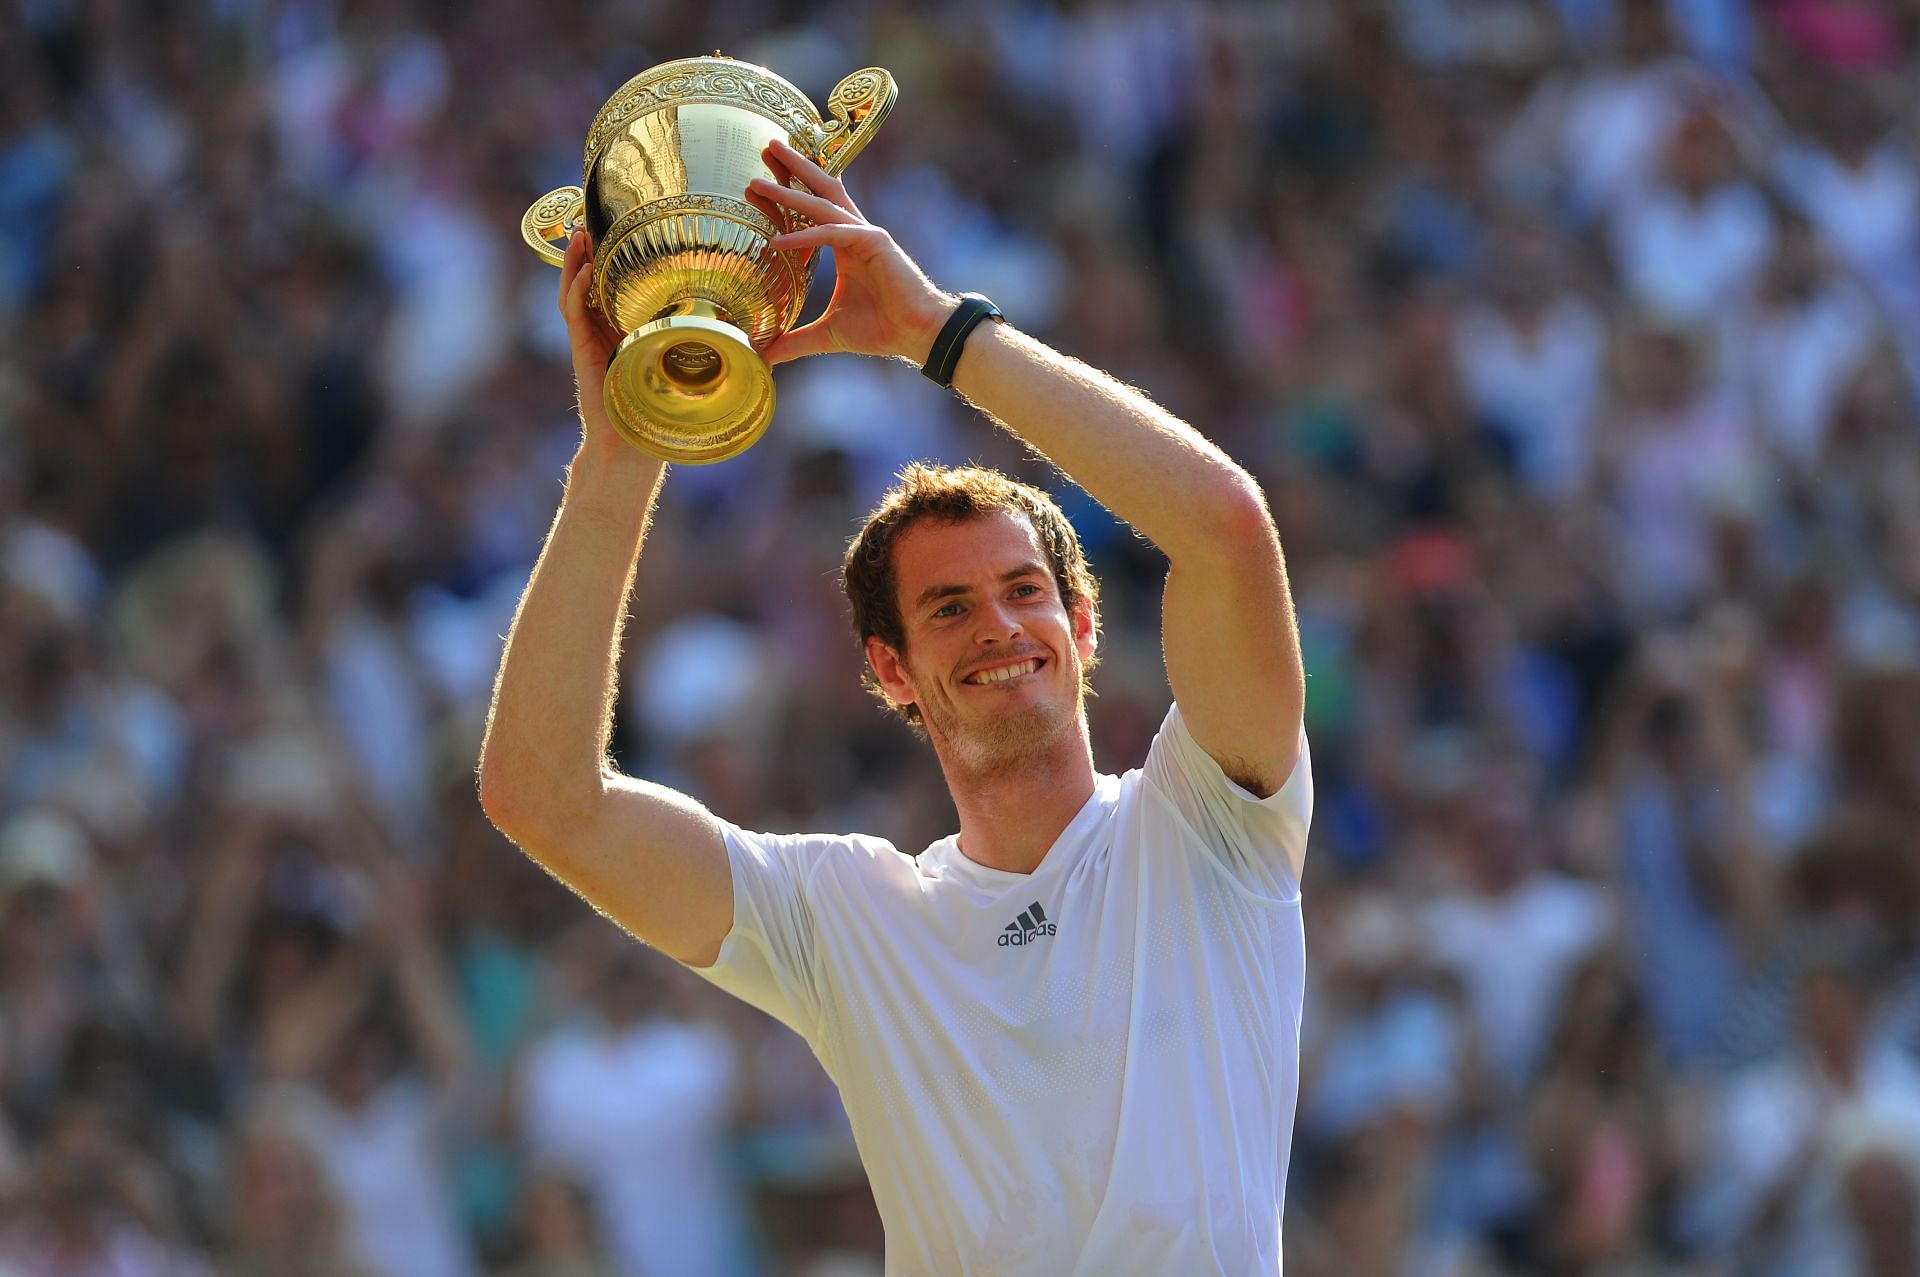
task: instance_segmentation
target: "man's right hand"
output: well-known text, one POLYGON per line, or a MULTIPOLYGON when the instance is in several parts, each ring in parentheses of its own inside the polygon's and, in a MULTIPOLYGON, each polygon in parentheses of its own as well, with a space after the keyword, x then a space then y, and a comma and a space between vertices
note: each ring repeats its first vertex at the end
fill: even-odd
POLYGON ((567 326, 586 442, 591 446, 624 449, 629 447, 612 425, 604 407, 605 374, 623 335, 603 318, 589 303, 593 272, 593 245, 585 229, 576 230, 569 241, 562 270, 558 304, 567 326))

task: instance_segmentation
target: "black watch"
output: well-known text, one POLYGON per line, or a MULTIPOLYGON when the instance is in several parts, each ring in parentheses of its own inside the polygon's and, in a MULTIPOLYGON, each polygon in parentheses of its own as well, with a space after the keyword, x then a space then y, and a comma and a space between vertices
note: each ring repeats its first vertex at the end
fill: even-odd
POLYGON ((921 370, 925 376, 944 388, 949 388, 966 340, 976 326, 987 318, 1004 321, 1004 314, 991 300, 979 293, 962 293, 959 305, 951 315, 933 344, 926 362, 921 370))

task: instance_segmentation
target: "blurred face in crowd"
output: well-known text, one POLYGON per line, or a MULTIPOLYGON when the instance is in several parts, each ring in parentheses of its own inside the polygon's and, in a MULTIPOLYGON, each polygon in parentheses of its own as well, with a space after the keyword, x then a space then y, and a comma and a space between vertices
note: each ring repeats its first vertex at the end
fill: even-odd
POLYGON ((529 1249, 535 1255, 555 1257, 591 1252, 595 1247, 594 1227, 590 1204, 579 1184, 547 1174, 529 1186, 524 1202, 525 1233, 529 1249))
POLYGON ((1817 969, 1805 976, 1801 992, 1801 1008, 1808 1040, 1829 1073, 1846 1077, 1857 1067, 1864 1026, 1869 1009, 1867 992, 1843 972, 1817 969))
POLYGON ((1897 1155, 1887 1152, 1870 1152, 1860 1157, 1846 1172, 1844 1187, 1847 1209, 1857 1229, 1870 1273, 1911 1272, 1917 1249, 1916 1230, 1920 1228, 1920 1204, 1916 1204, 1916 1189, 1912 1177, 1897 1155))
POLYGON ((907 642, 898 653, 876 638, 868 641, 868 655, 881 686, 894 701, 916 705, 938 750, 969 770, 1006 770, 1031 762, 1064 734, 1080 730, 1083 719, 1083 664, 1092 659, 1096 643, 1091 602, 1067 611, 1033 526, 1022 516, 1000 511, 961 522, 923 519, 903 533, 893 550, 898 600, 907 642))
POLYGON ((1732 176, 1735 168, 1735 158, 1730 137, 1712 116, 1702 113, 1689 120, 1681 127, 1668 156, 1669 169, 1676 186, 1692 198, 1701 199, 1732 176))
POLYGON ((246 1250, 290 1251, 302 1246, 331 1243, 333 1213, 321 1171, 311 1151, 292 1133, 264 1127, 247 1135, 235 1163, 233 1204, 235 1228, 246 1250))
POLYGON ((674 974, 650 962, 643 950, 623 945, 620 950, 602 960, 604 965, 593 977, 590 994, 593 1007, 608 1027, 616 1031, 631 1027, 665 1011, 663 981, 674 974))
POLYGON ((395 1029, 378 1016, 367 1019, 350 1031, 336 1049, 323 1077, 325 1088, 337 1104, 349 1110, 358 1110, 370 1102, 393 1074, 401 1052, 394 1038, 395 1029))

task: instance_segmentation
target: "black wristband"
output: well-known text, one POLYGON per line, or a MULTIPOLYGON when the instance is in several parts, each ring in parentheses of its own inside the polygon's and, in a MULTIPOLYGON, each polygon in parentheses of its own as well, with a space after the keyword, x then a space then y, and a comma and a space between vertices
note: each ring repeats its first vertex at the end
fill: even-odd
POLYGON ((933 344, 926 362, 920 371, 943 388, 951 387, 952 379, 966 340, 974 328, 985 318, 1004 320, 1003 312, 990 300, 979 293, 963 293, 959 305, 950 317, 933 344))

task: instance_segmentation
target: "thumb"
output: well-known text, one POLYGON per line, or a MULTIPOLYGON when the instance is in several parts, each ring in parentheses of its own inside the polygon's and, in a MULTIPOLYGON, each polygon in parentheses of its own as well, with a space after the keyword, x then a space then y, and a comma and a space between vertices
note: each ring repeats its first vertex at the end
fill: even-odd
POLYGON ((762 353, 769 365, 777 365, 813 355, 835 352, 842 349, 835 340, 826 319, 822 318, 788 332, 776 340, 762 353))

